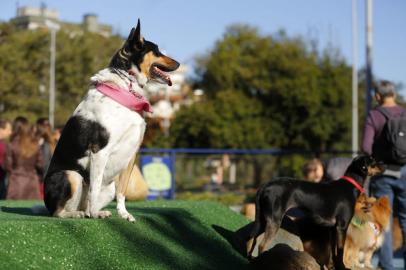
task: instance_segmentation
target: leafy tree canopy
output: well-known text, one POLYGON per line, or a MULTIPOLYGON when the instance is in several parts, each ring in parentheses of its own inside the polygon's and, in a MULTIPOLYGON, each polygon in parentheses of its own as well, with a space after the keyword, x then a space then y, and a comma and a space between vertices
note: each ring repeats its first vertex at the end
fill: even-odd
MULTIPOLYGON (((40 29, 36 31, 21 31, 16 29, 9 23, 0 24, 0 110, 2 117, 12 119, 19 115, 24 115, 33 121, 39 117, 48 116, 48 105, 50 42, 50 33, 45 29, 40 29)), ((106 67, 112 55, 122 43, 121 37, 106 38, 94 33, 76 34, 62 30, 57 33, 56 46, 56 97, 55 120, 56 125, 64 124, 87 90, 90 76, 100 69, 106 67)))
POLYGON ((278 147, 290 149, 305 149, 317 151, 347 149, 350 144, 351 112, 351 69, 335 50, 331 49, 320 52, 300 38, 289 38, 282 32, 272 35, 261 35, 257 29, 244 25, 235 25, 228 28, 222 38, 207 55, 198 58, 197 74, 198 78, 197 85, 205 90, 207 101, 180 110, 171 129, 171 135, 175 146, 192 147, 222 147, 259 148, 278 147))

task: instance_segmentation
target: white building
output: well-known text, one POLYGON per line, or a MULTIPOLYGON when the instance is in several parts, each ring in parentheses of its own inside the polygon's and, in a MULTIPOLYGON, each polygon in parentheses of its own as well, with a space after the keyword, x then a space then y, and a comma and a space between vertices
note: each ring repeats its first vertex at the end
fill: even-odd
POLYGON ((18 28, 22 29, 33 30, 40 28, 47 28, 46 21, 51 21, 60 25, 62 29, 75 34, 83 34, 85 31, 97 33, 106 37, 112 36, 112 26, 105 24, 99 24, 97 15, 93 14, 86 14, 83 16, 83 20, 81 24, 78 24, 60 21, 59 16, 59 11, 52 9, 47 8, 44 4, 40 7, 30 7, 26 6, 17 8, 17 13, 16 17, 11 19, 11 23, 15 24, 18 28))

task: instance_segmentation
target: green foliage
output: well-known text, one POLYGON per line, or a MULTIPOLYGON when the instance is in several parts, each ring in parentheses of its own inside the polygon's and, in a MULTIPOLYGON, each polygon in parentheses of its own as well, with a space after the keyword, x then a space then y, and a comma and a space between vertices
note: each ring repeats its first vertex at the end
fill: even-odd
POLYGON ((63 31, 58 33, 57 42, 57 52, 56 77, 57 99, 56 122, 61 123, 65 122, 85 94, 88 89, 89 82, 89 78, 99 70, 106 67, 115 51, 121 46, 122 41, 119 37, 106 38, 97 34, 87 33, 84 35, 72 35, 63 31))
MULTIPOLYGON (((0 88, 2 116, 11 120, 18 115, 25 115, 31 120, 48 115, 49 64, 50 33, 43 28, 36 31, 21 31, 16 29, 9 23, 0 24, 0 88)), ((111 57, 123 41, 118 37, 106 38, 94 33, 77 34, 65 32, 63 29, 57 33, 56 46, 56 100, 55 117, 56 125, 63 125, 87 90, 90 76, 100 69, 106 67, 111 57)))
POLYGON ((11 25, 3 24, 0 28, 0 92, 3 110, 4 110, 3 117, 11 119, 18 115, 23 114, 30 118, 33 118, 38 115, 42 115, 46 114, 47 108, 47 96, 40 92, 41 78, 45 77, 49 57, 45 57, 47 50, 47 42, 46 33, 42 31, 34 32, 29 31, 17 33, 11 25))
POLYGON ((316 151, 337 150, 347 150, 350 144, 351 112, 351 69, 339 55, 336 50, 330 49, 322 53, 309 46, 304 40, 297 38, 289 38, 282 32, 271 36, 261 35, 257 29, 242 25, 236 25, 228 28, 222 39, 217 42, 210 53, 198 59, 197 73, 200 79, 197 83, 207 93, 207 101, 180 110, 170 131, 174 146, 189 147, 260 148, 278 147, 288 149, 300 149, 316 151))
POLYGON ((198 103, 193 106, 187 107, 179 111, 170 130, 173 147, 202 147, 225 148, 260 148, 266 145, 270 146, 269 142, 272 141, 273 134, 270 129, 272 127, 264 121, 262 108, 256 99, 248 97, 243 94, 235 91, 225 91, 220 93, 213 99, 204 103, 198 103))

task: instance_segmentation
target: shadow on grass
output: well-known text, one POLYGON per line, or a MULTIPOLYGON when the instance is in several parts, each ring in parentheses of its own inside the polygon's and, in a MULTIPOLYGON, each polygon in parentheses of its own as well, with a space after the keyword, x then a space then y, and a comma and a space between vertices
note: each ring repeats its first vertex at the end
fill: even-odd
POLYGON ((49 216, 49 214, 44 211, 39 211, 34 213, 33 208, 31 207, 10 207, 2 206, 1 208, 0 206, 1 211, 6 213, 22 215, 29 216, 49 216))
MULTIPOLYGON (((119 218, 114 218, 103 220, 81 219, 77 220, 71 219, 54 219, 48 230, 52 230, 52 235, 46 238, 49 244, 58 246, 58 253, 48 248, 39 249, 59 258, 75 258, 73 265, 76 269, 177 269, 181 270, 192 269, 248 269, 248 262, 235 251, 227 242, 229 238, 215 232, 216 228, 222 228, 197 218, 190 212, 182 208, 172 207, 129 207, 130 212, 137 216, 137 223, 130 223, 119 218)), ((6 213, 29 216, 42 216, 33 213, 30 207, 10 207, 2 206, 1 210, 6 213)), ((46 234, 47 230, 39 229, 37 236, 46 234)), ((57 264, 53 263, 46 269, 51 269, 57 264)), ((223 230, 227 233, 227 229, 223 230)))
POLYGON ((149 256, 154 264, 159 264, 166 269, 247 269, 248 263, 235 252, 223 241, 216 234, 210 233, 211 228, 204 224, 194 217, 186 210, 179 208, 151 208, 132 208, 131 211, 136 213, 139 218, 136 223, 131 226, 120 220, 109 220, 108 224, 112 226, 111 229, 117 231, 122 237, 127 240, 125 243, 129 252, 139 253, 142 256, 149 256), (145 226, 151 230, 154 234, 140 234, 137 226, 137 222, 141 222, 140 218, 145 226))
POLYGON ((245 258, 246 254, 245 249, 244 240, 240 238, 237 232, 232 231, 217 225, 212 225, 212 228, 226 240, 231 246, 235 250, 242 256, 245 258))

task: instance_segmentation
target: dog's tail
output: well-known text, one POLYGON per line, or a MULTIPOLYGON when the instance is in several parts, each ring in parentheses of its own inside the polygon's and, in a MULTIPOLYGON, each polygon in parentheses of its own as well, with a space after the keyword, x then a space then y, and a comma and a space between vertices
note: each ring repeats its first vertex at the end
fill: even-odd
POLYGON ((256 244, 256 239, 264 230, 263 217, 261 216, 260 201, 262 195, 263 187, 261 187, 257 192, 255 202, 255 220, 251 231, 249 235, 249 240, 247 244, 247 246, 248 258, 252 258, 252 254, 255 248, 256 244))

